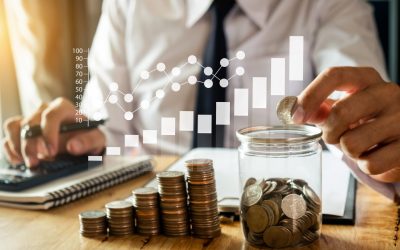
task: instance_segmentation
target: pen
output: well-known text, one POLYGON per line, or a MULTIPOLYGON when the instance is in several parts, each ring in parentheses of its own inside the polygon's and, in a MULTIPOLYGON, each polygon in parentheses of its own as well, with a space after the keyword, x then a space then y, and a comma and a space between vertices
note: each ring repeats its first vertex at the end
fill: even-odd
MULTIPOLYGON (((90 121, 79 123, 61 124, 60 127, 60 133, 64 133, 69 132, 80 130, 84 130, 96 128, 100 125, 104 124, 105 120, 94 121, 90 121)), ((28 126, 30 125, 25 125, 21 130, 21 138, 26 139, 28 139, 40 136, 42 132, 40 125, 28 126)))

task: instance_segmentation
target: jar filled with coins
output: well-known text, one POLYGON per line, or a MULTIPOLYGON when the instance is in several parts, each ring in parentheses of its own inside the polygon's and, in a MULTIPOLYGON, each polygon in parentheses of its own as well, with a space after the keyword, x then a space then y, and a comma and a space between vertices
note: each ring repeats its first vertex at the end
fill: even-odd
POLYGON ((286 125, 269 127, 263 126, 246 128, 237 131, 237 136, 241 143, 239 150, 239 168, 241 197, 240 206, 240 215, 242 228, 247 244, 261 248, 273 248, 300 247, 311 243, 319 238, 322 220, 321 207, 321 148, 319 141, 322 133, 319 128, 306 125, 286 125))

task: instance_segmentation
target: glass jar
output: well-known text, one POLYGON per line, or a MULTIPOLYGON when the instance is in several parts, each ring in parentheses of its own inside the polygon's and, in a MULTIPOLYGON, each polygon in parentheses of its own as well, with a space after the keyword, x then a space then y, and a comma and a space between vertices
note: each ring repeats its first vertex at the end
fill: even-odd
POLYGON ((319 143, 322 133, 319 128, 306 125, 263 126, 245 128, 237 131, 237 136, 241 143, 239 150, 239 169, 241 197, 240 204, 240 215, 243 232, 247 242, 253 246, 265 248, 278 248, 302 246, 313 242, 319 238, 322 221, 321 206, 321 180, 322 176, 321 155, 322 150, 319 143))

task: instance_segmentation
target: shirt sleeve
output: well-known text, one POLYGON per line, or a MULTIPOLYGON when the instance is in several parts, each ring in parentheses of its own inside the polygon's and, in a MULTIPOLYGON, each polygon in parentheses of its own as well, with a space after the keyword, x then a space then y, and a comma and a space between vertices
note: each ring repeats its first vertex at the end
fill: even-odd
MULTIPOLYGON (((319 73, 330 67, 337 66, 369 66, 375 68, 381 75, 383 79, 388 80, 382 50, 378 38, 371 6, 364 1, 360 0, 349 1, 347 0, 340 0, 336 1, 321 1, 320 11, 319 26, 316 35, 316 39, 313 50, 313 60, 316 72, 319 73)), ((367 185, 390 199, 395 200, 400 194, 400 183, 385 183, 377 181, 364 173, 359 169, 357 163, 352 160, 331 144, 328 149, 347 164, 358 181, 367 185)), ((336 92, 331 97, 336 98, 340 97, 343 93, 336 92)))
POLYGON ((319 73, 330 67, 337 66, 369 66, 375 68, 385 80, 389 80, 386 72, 383 54, 378 38, 372 8, 366 1, 360 0, 338 0, 336 1, 320 1, 319 9, 318 28, 316 32, 316 39, 313 48, 313 54, 312 56, 316 72, 319 73))
POLYGON ((102 130, 106 134, 107 146, 117 146, 124 145, 124 135, 133 133, 132 127, 124 118, 124 113, 129 110, 128 104, 124 102, 124 93, 131 92, 129 73, 126 61, 125 35, 126 23, 126 12, 131 1, 105 1, 102 8, 102 12, 91 49, 90 50, 89 58, 90 80, 86 87, 81 107, 83 113, 92 119, 97 119, 101 118, 107 120, 102 130), (107 99, 114 94, 117 98, 117 103, 111 104, 107 99), (119 88, 111 90, 109 85, 116 83, 119 88))

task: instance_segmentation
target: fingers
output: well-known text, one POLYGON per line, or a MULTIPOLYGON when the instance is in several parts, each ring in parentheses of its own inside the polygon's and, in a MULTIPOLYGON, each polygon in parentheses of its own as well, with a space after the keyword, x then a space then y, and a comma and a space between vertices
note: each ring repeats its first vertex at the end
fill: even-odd
POLYGON ((56 155, 58 151, 59 139, 59 130, 61 122, 73 122, 75 119, 75 109, 72 103, 63 98, 58 98, 50 104, 43 112, 41 116, 41 122, 42 134, 48 150, 50 156, 52 157, 56 155))
POLYGON ((343 134, 340 138, 340 144, 341 148, 346 154, 354 159, 358 159, 360 157, 373 147, 380 144, 386 144, 400 137, 400 131, 398 128, 398 121, 400 121, 400 112, 399 114, 387 115, 378 118, 371 121, 358 126, 356 128, 349 130, 343 134))
POLYGON ((10 142, 6 140, 3 143, 3 147, 5 154, 6 157, 8 162, 15 165, 23 162, 22 156, 18 155, 14 153, 10 146, 10 142))
POLYGON ((383 182, 391 183, 398 182, 400 179, 400 168, 396 168, 387 172, 377 175, 370 176, 373 178, 378 181, 383 182))
POLYGON ((22 117, 17 116, 19 117, 14 117, 9 119, 5 121, 4 126, 5 136, 8 150, 10 153, 21 161, 22 161, 21 147, 20 144, 20 135, 21 123, 22 117))
POLYGON ((68 152, 73 155, 94 154, 94 155, 99 154, 102 152, 105 146, 105 137, 103 133, 98 129, 93 129, 86 132, 81 132, 76 135, 68 140, 66 147, 68 152))
POLYGON ((400 141, 396 141, 382 147, 379 147, 373 150, 366 155, 365 156, 361 156, 359 160, 357 160, 358 165, 361 170, 365 173, 371 175, 378 175, 399 167, 400 157, 400 141))
POLYGON ((322 126, 324 133, 324 139, 327 143, 334 144, 339 143, 340 137, 355 124, 356 125, 363 119, 369 117, 373 118, 385 110, 390 103, 388 103, 392 94, 390 91, 392 89, 391 84, 386 84, 384 85, 375 85, 353 94, 349 95, 333 104, 328 117, 322 126))
POLYGON ((328 97, 332 93, 336 90, 342 91, 346 91, 349 93, 353 93, 366 88, 366 87, 384 82, 377 71, 372 68, 364 67, 335 67, 327 70, 322 73, 313 81, 310 84, 298 97, 298 107, 294 112, 293 119, 295 123, 305 123, 318 111, 321 105, 328 97))

